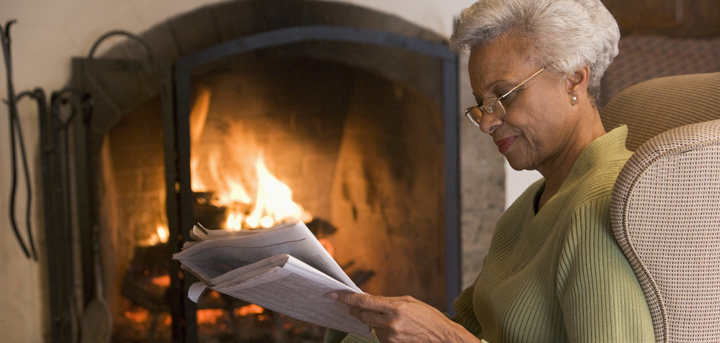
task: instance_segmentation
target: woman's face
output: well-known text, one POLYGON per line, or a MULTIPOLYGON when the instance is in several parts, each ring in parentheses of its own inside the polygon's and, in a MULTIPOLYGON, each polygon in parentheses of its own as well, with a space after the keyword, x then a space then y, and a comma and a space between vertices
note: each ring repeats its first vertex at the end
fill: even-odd
MULTIPOLYGON (((528 169, 551 170, 562 157, 561 152, 568 142, 577 119, 570 113, 570 96, 565 89, 565 78, 554 72, 545 70, 514 91, 501 101, 505 109, 505 115, 499 119, 491 115, 483 114, 479 125, 482 131, 491 135, 499 150, 506 158, 511 166, 517 170, 528 169)), ((511 33, 502 36, 489 46, 475 48, 471 52, 469 62, 469 74, 473 93, 478 103, 490 97, 499 97, 521 83, 543 67, 533 60, 533 50, 527 42, 518 36, 511 33)))

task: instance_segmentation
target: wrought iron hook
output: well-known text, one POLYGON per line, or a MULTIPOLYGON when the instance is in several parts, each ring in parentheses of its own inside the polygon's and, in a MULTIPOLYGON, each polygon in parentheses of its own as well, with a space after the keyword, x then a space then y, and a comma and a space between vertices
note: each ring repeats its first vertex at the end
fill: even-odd
POLYGON ((139 37, 133 34, 126 31, 120 30, 115 30, 106 33, 96 40, 91 49, 88 55, 88 59, 93 59, 95 51, 104 40, 112 36, 118 35, 122 35, 132 39, 139 43, 145 50, 148 58, 151 62, 154 58, 150 49, 146 42, 139 37))
MULTIPOLYGON (((47 110, 46 100, 46 96, 44 90, 40 88, 36 88, 33 92, 27 91, 20 93, 17 97, 17 102, 21 101, 23 97, 28 97, 36 101, 37 108, 38 112, 40 116, 48 116, 49 114, 47 110)), ((44 153, 49 153, 55 151, 55 147, 51 144, 47 144, 42 147, 44 153)), ((46 134, 50 142, 52 142, 54 137, 52 127, 48 124, 46 134)))
POLYGON ((17 101, 14 92, 14 87, 12 79, 12 72, 10 26, 17 21, 11 20, 6 23, 4 30, 0 27, 0 33, 2 36, 2 45, 6 71, 8 99, 5 101, 8 106, 9 114, 9 121, 12 177, 11 186, 9 215, 12 228, 16 238, 26 257, 31 258, 37 261, 37 255, 33 239, 30 217, 32 198, 32 191, 23 137, 16 105, 17 101), (17 191, 17 153, 16 142, 18 143, 20 151, 21 159, 26 185, 27 196, 26 213, 26 222, 28 241, 27 245, 20 234, 15 216, 15 206, 17 191), (15 138, 16 132, 18 139, 15 138))
MULTIPOLYGON (((76 114, 81 111, 83 119, 87 124, 92 108, 91 100, 88 96, 70 88, 66 88, 52 93, 49 112, 45 92, 38 87, 33 92, 28 91, 15 95, 12 71, 10 28, 16 21, 10 19, 0 31, 7 81, 7 90, 8 94, 6 102, 9 112, 11 162, 12 174, 9 210, 9 217, 14 235, 26 258, 37 260, 37 254, 33 238, 31 222, 32 192, 28 162, 17 107, 17 103, 25 97, 30 97, 36 101, 39 114, 47 124, 47 132, 41 133, 47 135, 48 139, 43 149, 45 153, 55 153, 56 147, 52 144, 55 140, 54 130, 66 131, 76 114), (25 217, 27 233, 27 243, 20 233, 15 215, 18 186, 18 164, 20 160, 25 181, 27 198, 25 217), (60 106, 70 101, 72 108, 68 117, 64 118, 60 116, 60 106)), ((69 161, 64 161, 67 166, 69 161)))

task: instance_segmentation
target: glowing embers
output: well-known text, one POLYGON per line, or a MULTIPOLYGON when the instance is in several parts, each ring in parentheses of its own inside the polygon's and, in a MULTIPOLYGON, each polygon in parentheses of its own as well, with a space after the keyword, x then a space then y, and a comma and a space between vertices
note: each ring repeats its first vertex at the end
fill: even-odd
POLYGON ((252 314, 261 314, 265 311, 262 307, 252 304, 245 306, 234 310, 234 314, 238 316, 246 316, 252 314))
MULTIPOLYGON (((220 306, 216 308, 202 308, 197 311, 198 334, 201 342, 263 342, 272 341, 272 337, 279 337, 298 330, 294 325, 286 323, 279 325, 276 321, 279 315, 268 311, 256 305, 251 304, 232 309, 231 307, 242 305, 234 303, 227 303, 223 296, 216 292, 210 292, 205 296, 207 304, 220 306)), ((168 312, 150 310, 140 306, 133 305, 114 321, 120 327, 123 333, 122 338, 118 335, 114 336, 115 341, 126 342, 172 342, 171 331, 172 318, 168 312)))
POLYGON ((243 302, 237 299, 228 297, 214 291, 208 291, 197 305, 201 308, 197 311, 198 334, 201 342, 306 342, 310 341, 317 342, 321 341, 326 329, 307 324, 268 310, 256 305, 243 302))
POLYGON ((223 229, 233 231, 244 229, 267 228, 284 221, 292 221, 301 220, 306 223, 312 221, 312 216, 293 200, 293 192, 288 186, 271 173, 267 167, 263 150, 259 148, 252 134, 242 130, 238 123, 213 123, 213 129, 228 132, 221 140, 211 133, 207 137, 203 137, 208 121, 211 93, 206 89, 199 89, 190 117, 191 133, 191 161, 192 189, 195 195, 196 220, 210 229, 223 229), (219 124, 224 127, 218 129, 219 124))

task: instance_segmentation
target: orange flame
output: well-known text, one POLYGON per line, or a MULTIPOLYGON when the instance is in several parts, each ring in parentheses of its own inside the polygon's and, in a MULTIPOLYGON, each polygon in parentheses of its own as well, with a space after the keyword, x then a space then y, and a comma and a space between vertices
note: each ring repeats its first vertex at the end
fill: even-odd
POLYGON ((145 239, 138 242, 138 246, 152 246, 156 245, 160 243, 166 243, 169 238, 169 230, 166 226, 162 224, 158 224, 156 228, 156 232, 149 237, 145 239))
POLYGON ((156 277, 151 279, 151 283, 158 286, 163 287, 169 287, 171 282, 170 276, 168 275, 164 275, 166 276, 162 276, 156 277))
POLYGON ((166 244, 169 238, 169 230, 166 226, 162 225, 158 225, 156 229, 156 234, 157 236, 159 241, 166 244))
POLYGON ((205 324, 203 323, 215 324, 218 322, 218 318, 222 318, 224 311, 223 309, 206 309, 202 310, 197 310, 197 320, 198 324, 205 324))
MULTIPOLYGON (((193 104, 189 119, 190 123, 190 134, 191 146, 196 145, 199 141, 202 134, 209 110, 210 101, 211 97, 211 93, 209 89, 203 88, 198 91, 198 94, 193 104)), ((196 172, 199 161, 194 155, 191 159, 191 181, 192 189, 202 191, 207 188, 200 178, 196 176, 196 172)))
POLYGON ((150 315, 149 311, 144 309, 139 309, 135 311, 126 311, 124 312, 124 316, 130 320, 137 323, 141 323, 145 322, 149 319, 150 315))
POLYGON ((258 187, 254 210, 244 219, 249 227, 254 228, 262 227, 267 228, 284 221, 289 220, 302 220, 307 223, 312 219, 311 215, 307 212, 298 204, 292 201, 292 190, 270 173, 265 164, 263 155, 261 151, 256 163, 256 167, 258 178, 258 187))
POLYGON ((264 312, 263 308, 259 306, 254 304, 250 304, 239 308, 234 309, 234 314, 237 316, 245 316, 253 314, 260 314, 264 312))
MULTIPOLYGON (((240 175, 221 175, 222 165, 229 157, 221 155, 220 151, 201 156, 207 164, 207 170, 206 175, 201 175, 198 171, 200 163, 200 156, 194 154, 191 159, 191 167, 192 189, 197 192, 208 191, 208 186, 218 188, 213 190, 217 198, 212 205, 228 207, 224 230, 238 231, 244 228, 267 228, 282 222, 292 220, 301 220, 305 222, 312 220, 312 216, 298 204, 292 201, 292 190, 270 173, 266 165, 262 151, 259 152, 255 165, 255 169, 257 176, 257 191, 255 199, 251 199, 247 191, 248 187, 244 184, 240 175), (252 209, 252 213, 247 213, 247 209, 252 209)), ((208 89, 203 88, 198 91, 190 116, 191 134, 191 151, 199 151, 196 147, 199 143, 208 116, 211 94, 208 89)), ((236 142, 230 145, 234 147, 240 143, 236 142)), ((238 151, 247 151, 247 149, 234 149, 238 151)))

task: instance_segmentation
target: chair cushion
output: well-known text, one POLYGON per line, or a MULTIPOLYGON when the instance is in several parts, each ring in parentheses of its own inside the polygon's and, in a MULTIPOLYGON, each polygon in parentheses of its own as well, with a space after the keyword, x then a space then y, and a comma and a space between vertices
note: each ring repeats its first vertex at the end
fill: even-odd
POLYGON ((642 144, 649 139, 672 128, 716 119, 720 119, 720 73, 696 74, 665 77, 643 82, 628 88, 612 99, 602 110, 601 117, 607 132, 621 124, 628 124, 628 137, 625 145, 629 150, 634 151, 642 144))
POLYGON ((640 147, 627 162, 619 176, 612 194, 611 216, 615 236, 633 268, 648 300, 658 342, 720 342, 720 120, 676 128, 654 137, 640 147))

